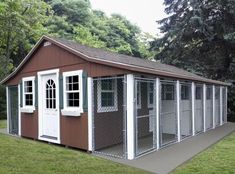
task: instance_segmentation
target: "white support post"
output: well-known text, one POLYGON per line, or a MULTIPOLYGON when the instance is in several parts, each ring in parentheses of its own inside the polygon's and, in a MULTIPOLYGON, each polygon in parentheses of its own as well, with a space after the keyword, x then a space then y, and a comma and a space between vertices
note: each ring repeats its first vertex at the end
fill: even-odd
POLYGON ((134 136, 135 128, 134 123, 135 125, 134 112, 134 75, 132 74, 128 74, 127 77, 127 159, 131 160, 135 158, 135 141, 134 136))
POLYGON ((213 130, 215 127, 215 85, 213 85, 212 88, 212 108, 213 122, 213 130))
POLYGON ((222 119, 223 115, 223 99, 222 97, 223 93, 222 95, 223 90, 221 89, 223 89, 221 85, 220 87, 220 125, 223 125, 223 117, 222 119))
POLYGON ((203 121, 204 119, 203 124, 204 132, 206 132, 206 84, 203 84, 203 121))
POLYGON ((9 123, 10 119, 9 121, 10 117, 9 113, 10 115, 9 110, 9 89, 10 88, 6 87, 6 99, 7 113, 7 132, 9 135, 10 132, 9 123))
POLYGON ((93 99, 93 78, 89 77, 88 77, 87 81, 88 87, 87 85, 88 105, 88 149, 89 151, 93 151, 94 150, 93 147, 93 101, 92 103, 93 99))
POLYGON ((159 134, 160 130, 159 126, 160 128, 159 122, 160 124, 159 118, 160 120, 160 106, 159 108, 160 104, 160 79, 158 78, 156 78, 156 132, 157 136, 156 134, 157 144, 157 149, 161 148, 160 147, 160 139, 159 134))
POLYGON ((228 110, 227 105, 227 97, 228 95, 227 94, 228 90, 226 86, 225 89, 225 123, 227 123, 227 108, 228 110))
POLYGON ((21 97, 20 90, 20 84, 18 84, 18 136, 21 136, 21 118, 20 105, 20 95, 21 97))
POLYGON ((195 136, 195 84, 196 83, 192 82, 191 89, 192 104, 192 135, 195 136))
POLYGON ((177 122, 178 136, 178 142, 182 141, 181 140, 181 133, 180 126, 181 122, 180 124, 181 120, 180 119, 180 84, 179 80, 177 80, 176 85, 176 94, 177 108, 177 122))

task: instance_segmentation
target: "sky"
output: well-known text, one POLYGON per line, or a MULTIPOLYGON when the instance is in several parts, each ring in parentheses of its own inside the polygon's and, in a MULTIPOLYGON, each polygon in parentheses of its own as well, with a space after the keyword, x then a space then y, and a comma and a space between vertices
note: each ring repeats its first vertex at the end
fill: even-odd
POLYGON ((107 15, 109 15, 113 13, 117 13, 122 15, 124 16, 133 23, 140 27, 142 31, 147 32, 148 32, 153 35, 155 35, 159 33, 158 26, 159 28, 159 26, 156 21, 165 17, 164 9, 163 0, 90 0, 92 7, 92 9, 100 10, 104 11, 107 15))

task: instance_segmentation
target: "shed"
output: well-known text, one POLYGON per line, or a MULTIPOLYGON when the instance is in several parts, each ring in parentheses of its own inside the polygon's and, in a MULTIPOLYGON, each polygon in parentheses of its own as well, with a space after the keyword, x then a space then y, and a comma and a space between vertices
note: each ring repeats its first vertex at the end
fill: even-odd
POLYGON ((187 138, 217 127, 227 122, 227 89, 228 83, 208 79, 180 69, 176 67, 138 58, 110 52, 100 49, 88 47, 71 41, 43 36, 37 43, 13 73, 0 82, 6 86, 7 98, 7 128, 9 133, 24 137, 60 144, 110 156, 129 159, 133 159, 171 144, 180 142, 187 138))

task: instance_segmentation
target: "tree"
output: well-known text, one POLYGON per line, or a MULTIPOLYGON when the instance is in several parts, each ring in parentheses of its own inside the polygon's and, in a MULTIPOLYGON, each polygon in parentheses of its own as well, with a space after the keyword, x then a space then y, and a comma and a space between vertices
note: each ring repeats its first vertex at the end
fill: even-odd
POLYGON ((48 3, 50 4, 55 15, 61 17, 66 16, 68 23, 73 24, 80 24, 84 25, 88 23, 91 19, 91 13, 90 2, 87 0, 53 0, 48 3))
POLYGON ((19 63, 21 59, 19 59, 18 54, 19 54, 18 50, 20 50, 20 54, 26 55, 25 54, 31 47, 35 42, 45 31, 43 24, 47 18, 46 14, 50 9, 48 5, 42 1, 26 0, 2 0, 0 3, 0 7, 1 11, 0 16, 0 29, 1 27, 0 36, 1 39, 0 44, 0 52, 2 60, 5 56, 7 62, 4 64, 3 71, 8 74, 7 68, 11 62, 15 65, 19 63))
POLYGON ((197 0, 177 0, 179 1, 171 0, 165 0, 166 9, 165 10, 168 15, 169 16, 159 22, 161 25, 161 32, 165 34, 161 39, 156 40, 152 43, 152 47, 160 53, 156 55, 156 59, 164 62, 170 64, 201 74, 210 78, 230 81, 234 81, 235 77, 234 69, 235 45, 235 0, 203 0, 205 1, 197 0))
POLYGON ((97 36, 93 35, 92 34, 87 27, 81 26, 81 25, 74 28, 75 34, 75 39, 74 37, 75 41, 76 41, 82 44, 93 47, 98 48, 104 48, 106 47, 106 43, 100 40, 99 39, 97 36))
MULTIPOLYGON (((0 79, 2 79, 13 70, 15 66, 19 64, 19 63, 25 56, 28 51, 32 46, 46 30, 43 26, 43 24, 47 19, 47 14, 50 13, 50 7, 44 2, 40 0, 37 1, 33 0, 2 0, 0 3, 0 39, 0 79)), ((0 117, 6 117, 5 98, 5 88, 2 86, 0 86, 0 117)))

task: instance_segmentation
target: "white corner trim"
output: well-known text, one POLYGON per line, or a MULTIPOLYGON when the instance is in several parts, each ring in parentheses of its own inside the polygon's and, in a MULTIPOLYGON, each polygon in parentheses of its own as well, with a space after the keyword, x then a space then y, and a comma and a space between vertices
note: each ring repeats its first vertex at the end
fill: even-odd
POLYGON ((135 158, 135 141, 134 134, 135 136, 134 130, 135 132, 134 119, 134 75, 132 74, 128 74, 126 80, 127 78, 127 159, 131 160, 135 158))
POLYGON ((21 97, 20 90, 20 84, 18 84, 18 135, 21 136, 21 118, 20 105, 20 95, 21 97))
POLYGON ((213 130, 215 127, 215 85, 213 85, 212 88, 212 102, 213 116, 213 130))
POLYGON ((87 81, 88 87, 87 85, 88 89, 87 88, 88 96, 88 149, 89 151, 93 151, 93 101, 92 103, 93 99, 93 78, 89 77, 88 77, 87 81))
POLYGON ((192 134, 194 137, 195 133, 195 84, 193 81, 191 87, 192 102, 192 134))
POLYGON ((178 79, 176 82, 176 95, 177 109, 177 125, 178 133, 177 131, 178 135, 178 142, 182 141, 181 140, 181 126, 180 128, 181 123, 180 116, 180 83, 178 79))
POLYGON ((7 113, 7 133, 9 134, 10 133, 10 129, 9 124, 10 120, 8 119, 10 119, 10 115, 8 114, 10 114, 9 109, 9 89, 7 85, 6 90, 6 99, 7 113))
POLYGON ((206 132, 206 84, 203 84, 203 131, 206 132))
POLYGON ((160 120, 159 121, 160 115, 160 79, 158 78, 157 77, 155 81, 156 85, 155 83, 156 87, 156 94, 155 92, 156 98, 156 127, 157 131, 156 129, 157 143, 157 149, 161 148, 160 147, 160 138, 159 134, 160 130, 160 124, 159 126, 160 120))
POLYGON ((223 117, 222 119, 223 115, 223 93, 222 95, 223 91, 223 89, 221 85, 220 88, 220 125, 223 125, 223 117))

